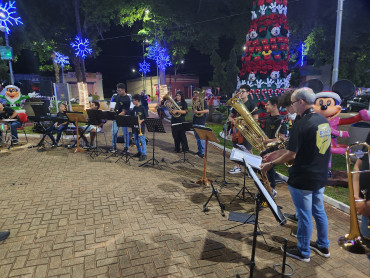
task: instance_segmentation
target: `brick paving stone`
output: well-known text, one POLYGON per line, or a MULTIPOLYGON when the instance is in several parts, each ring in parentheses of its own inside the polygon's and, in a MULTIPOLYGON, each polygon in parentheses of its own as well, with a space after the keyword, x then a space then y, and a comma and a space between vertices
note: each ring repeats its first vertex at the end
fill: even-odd
MULTIPOLYGON (((150 167, 138 168, 139 162, 132 159, 131 166, 121 163, 115 163, 113 158, 106 160, 102 156, 92 160, 87 154, 74 154, 62 148, 38 152, 23 145, 7 151, 0 148, 0 170, 13 175, 2 175, 3 182, 0 186, 0 230, 10 229, 12 235, 0 245, 0 277, 200 277, 233 277, 237 274, 244 276, 249 274, 253 226, 229 221, 220 215, 218 204, 214 197, 209 204, 209 212, 203 214, 202 206, 210 194, 211 190, 192 184, 202 176, 203 161, 190 153, 186 157, 195 164, 194 168, 187 164, 172 164, 182 156, 172 153, 173 143, 169 125, 165 123, 167 134, 157 134, 156 157, 163 167, 162 171, 150 167), (15 173, 11 166, 13 161, 19 162, 22 171, 15 173)), ((312 252, 311 263, 304 263, 289 258, 288 262, 295 268, 295 277, 368 277, 369 265, 366 256, 350 254, 340 249, 336 243, 338 237, 349 232, 349 216, 326 204, 329 223, 329 234, 331 258, 325 259, 312 252)), ((272 277, 276 275, 271 266, 282 261, 280 246, 284 238, 288 238, 290 246, 297 242, 289 233, 296 226, 290 222, 280 227, 269 210, 265 209, 260 212, 259 225, 271 250, 270 252, 261 236, 257 240, 255 277, 272 277)), ((242 185, 224 187, 220 195, 221 201, 227 206, 225 211, 253 212, 254 204, 250 197, 246 202, 237 199, 232 205, 228 204, 242 185)), ((209 146, 207 177, 215 180, 222 172, 222 150, 209 146)), ((294 209, 286 184, 279 184, 276 202, 283 207, 283 212, 293 213, 294 209)), ((228 181, 242 183, 242 175, 227 175, 228 181)), ((196 150, 196 143, 193 136, 188 134, 190 150, 196 150)), ((247 186, 252 193, 257 192, 253 184, 248 178, 247 186)), ((233 162, 227 161, 227 169, 234 167, 233 162)), ((148 155, 153 150, 149 144, 148 155)), ((30 138, 31 144, 38 140, 30 138)), ((314 227, 313 240, 317 233, 314 227)), ((109 131, 109 122, 105 128, 109 131)))

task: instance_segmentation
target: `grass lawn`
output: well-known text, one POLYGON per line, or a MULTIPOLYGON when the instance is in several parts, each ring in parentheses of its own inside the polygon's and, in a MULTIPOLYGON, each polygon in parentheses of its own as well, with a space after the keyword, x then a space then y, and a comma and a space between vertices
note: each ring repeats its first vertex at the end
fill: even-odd
MULTIPOLYGON (((333 186, 327 186, 325 190, 325 195, 344 203, 349 205, 349 191, 347 187, 333 186)), ((337 170, 346 171, 346 163, 344 155, 332 155, 332 169, 337 170)), ((211 128, 214 132, 219 140, 221 145, 225 144, 224 143, 224 139, 219 136, 219 134, 223 129, 223 124, 207 122, 206 126, 211 128)), ((289 176, 288 171, 288 167, 284 165, 279 165, 275 167, 276 171, 286 176, 289 176)), ((226 147, 232 150, 232 142, 226 139, 226 147)), ((255 151, 254 154, 259 155, 255 151)))

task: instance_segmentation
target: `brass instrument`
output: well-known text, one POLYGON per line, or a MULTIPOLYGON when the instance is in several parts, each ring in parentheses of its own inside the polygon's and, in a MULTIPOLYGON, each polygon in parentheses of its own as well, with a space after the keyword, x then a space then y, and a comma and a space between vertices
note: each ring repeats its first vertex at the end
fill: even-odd
POLYGON ((139 136, 140 136, 144 135, 142 133, 140 121, 140 116, 138 115, 137 114, 138 122, 139 136))
POLYGON ((227 101, 226 104, 227 106, 231 106, 241 115, 235 119, 234 125, 242 135, 254 148, 260 152, 267 150, 265 146, 262 141, 269 138, 267 136, 261 128, 253 118, 251 114, 245 106, 240 100, 238 94, 227 101))
MULTIPOLYGON (((275 138, 279 139, 278 140, 274 142, 268 143, 265 145, 267 149, 274 148, 282 149, 286 149, 289 138, 284 138, 280 136, 280 130, 282 126, 282 125, 286 123, 286 121, 284 121, 284 123, 283 121, 277 130, 276 130, 275 134, 275 138)), ((285 163, 284 163, 287 167, 291 167, 293 164, 294 160, 292 160, 285 163)))
POLYGON ((163 99, 167 99, 166 100, 164 103, 164 105, 168 110, 171 115, 176 118, 180 117, 182 115, 179 113, 174 113, 171 111, 176 110, 181 110, 180 108, 172 98, 170 95, 169 91, 167 94, 163 96, 163 99))
MULTIPOLYGON (((193 97, 192 102, 192 104, 193 110, 200 111, 204 110, 204 104, 205 94, 205 90, 204 90, 201 92, 197 90, 195 90, 194 93, 197 93, 197 97, 193 97)), ((199 117, 201 117, 205 114, 202 114, 194 113, 194 116, 199 117)))
POLYGON ((358 220, 356 212, 354 193, 353 184, 353 174, 358 174, 363 173, 370 172, 370 170, 356 171, 352 171, 351 166, 351 156, 357 156, 357 153, 351 153, 351 149, 356 146, 363 146, 367 148, 367 152, 364 152, 364 154, 368 154, 369 162, 370 164, 370 146, 366 143, 361 143, 357 142, 347 147, 346 154, 346 159, 348 179, 348 184, 350 204, 350 232, 344 236, 338 237, 338 244, 344 249, 352 253, 363 254, 367 252, 366 247, 369 247, 370 239, 362 236, 361 232, 360 232, 358 220))
MULTIPOLYGON (((238 94, 227 101, 225 105, 234 107, 233 108, 241 115, 235 119, 234 125, 242 135, 254 148, 260 152, 267 150, 265 146, 262 141, 269 138, 267 136, 254 119, 249 111, 245 106, 240 99, 238 94)), ((267 178, 266 173, 261 172, 261 178, 266 189, 272 197, 273 191, 267 178)))

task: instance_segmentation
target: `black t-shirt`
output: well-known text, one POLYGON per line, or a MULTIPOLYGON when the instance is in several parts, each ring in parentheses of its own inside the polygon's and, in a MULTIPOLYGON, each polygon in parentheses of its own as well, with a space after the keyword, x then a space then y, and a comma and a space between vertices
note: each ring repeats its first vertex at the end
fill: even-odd
POLYGON ((121 95, 117 95, 115 99, 116 104, 115 109, 114 109, 117 114, 121 113, 123 110, 128 111, 130 108, 131 101, 130 97, 126 94, 125 96, 121 95))
POLYGON ((68 122, 68 118, 66 114, 66 112, 58 112, 57 115, 58 120, 57 125, 61 125, 63 123, 68 122))
POLYGON ((277 130, 280 126, 281 125, 279 132, 281 134, 287 135, 287 126, 284 122, 283 124, 282 121, 284 117, 280 115, 273 116, 269 115, 268 115, 265 121, 265 126, 264 131, 268 138, 271 139, 276 137, 275 135, 277 130))
MULTIPOLYGON (((148 117, 147 110, 141 105, 139 106, 134 106, 133 111, 132 109, 129 113, 129 115, 138 117, 139 115, 140 119, 140 120, 145 119, 148 117)), ((144 135, 145 131, 145 120, 141 125, 141 131, 144 135)), ((139 126, 135 125, 132 130, 134 134, 135 133, 139 133, 138 127, 139 126)))
MULTIPOLYGON (((185 121, 185 114, 181 114, 181 116, 179 117, 174 117, 172 114, 171 119, 171 124, 176 123, 181 123, 185 121)), ((182 102, 177 102, 175 103, 179 106, 180 110, 186 110, 186 111, 188 110, 188 106, 186 102, 187 101, 180 101, 182 102)))
MULTIPOLYGON (((4 107, 4 109, 2 113, 0 113, 0 118, 3 119, 8 119, 12 116, 15 111, 16 110, 11 109, 13 108, 8 107, 4 107)), ((18 115, 14 118, 18 120, 19 120, 18 115)))
POLYGON ((148 99, 147 95, 141 95, 141 104, 144 108, 148 107, 148 99))
MULTIPOLYGON (((194 115, 193 120, 193 124, 196 125, 202 125, 204 126, 206 122, 206 120, 208 113, 207 113, 205 114, 204 114, 200 117, 198 117, 194 115)), ((210 109, 209 108, 206 100, 204 100, 204 110, 210 109)))
MULTIPOLYGON (((366 198, 368 200, 370 200, 370 173, 368 172, 364 172, 366 173, 360 173, 359 179, 360 191, 360 196, 365 197, 361 192, 361 190, 367 189, 366 198)), ((369 163, 368 154, 366 154, 361 158, 360 158, 362 161, 362 165, 361 170, 369 170, 369 163)), ((363 151, 366 151, 367 153, 367 149, 363 151)))
POLYGON ((287 148, 289 150, 296 153, 296 156, 292 167, 291 168, 288 184, 293 187, 298 189, 314 191, 326 186, 328 174, 328 167, 330 156, 331 130, 330 126, 326 118, 316 113, 314 113, 312 109, 308 109, 304 113, 299 121, 294 124, 294 127, 290 136, 287 148))
MULTIPOLYGON (((244 103, 244 104, 248 110, 253 115, 257 115, 258 113, 258 109, 256 109, 256 105, 252 102, 248 100, 244 103)), ((235 115, 239 113, 233 108, 231 111, 232 114, 235 115)))

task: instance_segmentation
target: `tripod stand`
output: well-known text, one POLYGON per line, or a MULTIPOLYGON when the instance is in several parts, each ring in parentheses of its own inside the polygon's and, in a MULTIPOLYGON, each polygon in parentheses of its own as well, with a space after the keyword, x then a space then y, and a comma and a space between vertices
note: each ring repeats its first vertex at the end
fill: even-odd
MULTIPOLYGON (((172 129, 177 133, 185 132, 187 131, 194 130, 191 122, 184 122, 180 123, 172 124, 172 129)), ((186 158, 186 151, 183 151, 184 156, 183 159, 180 159, 172 163, 182 163, 180 162, 186 163, 186 162, 190 164, 190 165, 194 167, 194 164, 189 161, 190 160, 186 158)))
MULTIPOLYGON (((134 125, 138 123, 137 118, 138 117, 132 116, 128 116, 126 115, 122 116, 118 115, 115 117, 118 128, 123 127, 134 127, 134 125)), ((128 161, 134 157, 127 151, 125 152, 124 150, 120 155, 120 157, 116 160, 115 164, 116 163, 122 159, 123 160, 124 159, 125 163, 130 165, 130 162, 128 161)), ((127 138, 126 138, 127 140, 129 139, 127 138)))
MULTIPOLYGON (((105 154, 107 152, 99 147, 98 144, 98 130, 99 126, 103 123, 104 117, 103 111, 101 110, 96 110, 88 109, 87 112, 89 120, 89 124, 91 125, 95 125, 96 126, 95 135, 95 147, 92 147, 92 149, 90 149, 89 154, 91 158, 97 157, 101 154, 105 154)), ((91 135, 92 134, 90 130, 90 137, 91 135)))
POLYGON ((203 203, 203 212, 206 212, 210 210, 207 207, 207 206, 209 202, 212 198, 214 196, 215 196, 219 204, 221 210, 221 214, 224 218, 225 214, 224 212, 225 208, 225 205, 220 202, 219 195, 217 189, 215 189, 215 188, 212 181, 210 181, 210 182, 212 189, 212 193, 208 199, 204 205, 203 203))
POLYGON ((230 205, 240 194, 241 192, 242 194, 242 200, 245 201, 245 194, 247 193, 253 198, 254 198, 253 194, 250 192, 246 186, 246 174, 247 176, 246 166, 244 166, 244 173, 243 186, 239 191, 235 197, 230 201, 230 205))
POLYGON ((166 133, 162 122, 161 119, 153 118, 146 118, 145 121, 147 128, 148 132, 153 132, 153 140, 152 138, 153 144, 153 154, 152 158, 147 161, 139 166, 139 167, 146 166, 150 166, 152 162, 152 166, 157 165, 159 169, 162 169, 157 159, 155 159, 155 133, 157 132, 162 133, 166 133))
MULTIPOLYGON (((227 118, 223 128, 224 139, 223 144, 223 178, 221 182, 220 191, 221 191, 224 186, 229 185, 233 185, 231 184, 237 185, 237 183, 235 183, 227 182, 226 179, 225 174, 226 176, 226 129, 229 116, 230 110, 228 106, 226 106, 227 108, 227 118)), ((216 178, 215 182, 218 182, 216 178)))

